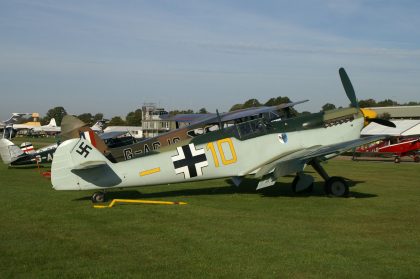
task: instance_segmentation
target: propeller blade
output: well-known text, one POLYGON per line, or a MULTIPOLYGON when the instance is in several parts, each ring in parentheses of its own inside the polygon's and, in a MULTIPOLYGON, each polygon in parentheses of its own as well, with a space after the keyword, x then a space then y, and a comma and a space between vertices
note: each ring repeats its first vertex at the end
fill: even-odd
POLYGON ((347 96, 349 99, 353 107, 358 108, 360 108, 359 107, 354 89, 350 80, 344 68, 340 68, 339 71, 340 78, 347 96))
POLYGON ((374 122, 376 123, 384 126, 396 128, 396 125, 392 122, 391 121, 379 118, 367 118, 365 119, 369 122, 374 122))

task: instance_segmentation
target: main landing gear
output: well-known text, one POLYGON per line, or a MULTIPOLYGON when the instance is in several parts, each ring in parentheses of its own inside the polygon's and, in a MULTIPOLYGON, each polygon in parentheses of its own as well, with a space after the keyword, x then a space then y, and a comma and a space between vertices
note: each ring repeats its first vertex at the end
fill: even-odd
MULTIPOLYGON (((344 178, 335 176, 331 177, 328 175, 318 160, 314 160, 309 163, 325 181, 325 190, 326 194, 331 196, 338 197, 347 197, 349 194, 349 188, 348 184, 344 178)), ((292 183, 292 190, 295 192, 307 192, 312 191, 313 187, 313 181, 314 181, 313 177, 302 172, 298 172, 295 178, 292 183)))
POLYGON ((96 192, 92 195, 91 199, 92 203, 101 203, 105 201, 105 193, 104 191, 102 192, 96 192))

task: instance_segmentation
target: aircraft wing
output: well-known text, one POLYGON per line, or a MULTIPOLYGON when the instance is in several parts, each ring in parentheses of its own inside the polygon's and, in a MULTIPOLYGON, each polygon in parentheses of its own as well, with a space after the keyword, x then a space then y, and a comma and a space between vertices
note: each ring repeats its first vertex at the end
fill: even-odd
POLYGON ((11 118, 3 122, 6 125, 13 124, 20 120, 23 116, 27 115, 31 115, 28 113, 12 113, 12 114, 11 118))
MULTIPOLYGON (((281 104, 276 106, 265 106, 248 108, 220 114, 220 122, 227 122, 246 117, 274 111, 283 109, 297 105, 308 101, 306 100, 301 101, 281 104)), ((179 122, 188 122, 192 124, 218 123, 219 119, 216 113, 209 113, 207 114, 180 114, 173 116, 168 116, 167 119, 172 120, 179 122)))
POLYGON ((264 113, 270 112, 295 106, 295 105, 303 103, 308 101, 309 100, 304 100, 302 101, 294 102, 281 104, 277 106, 268 106, 256 107, 245 109, 235 111, 222 114, 221 117, 221 121, 224 122, 232 121, 233 120, 250 116, 258 115, 264 113))
POLYGON ((179 114, 172 116, 165 116, 167 115, 160 116, 164 119, 172 120, 173 121, 180 122, 195 123, 203 120, 212 119, 216 117, 216 114, 212 113, 207 113, 209 114, 179 114))
POLYGON ((314 159, 318 159, 322 161, 330 159, 346 151, 356 147, 376 141, 385 139, 387 136, 372 136, 370 137, 362 138, 341 143, 323 146, 319 145, 303 149, 297 150, 280 158, 277 158, 263 166, 257 171, 255 176, 259 178, 274 172, 276 178, 282 176, 298 171, 303 170, 304 165, 314 159))

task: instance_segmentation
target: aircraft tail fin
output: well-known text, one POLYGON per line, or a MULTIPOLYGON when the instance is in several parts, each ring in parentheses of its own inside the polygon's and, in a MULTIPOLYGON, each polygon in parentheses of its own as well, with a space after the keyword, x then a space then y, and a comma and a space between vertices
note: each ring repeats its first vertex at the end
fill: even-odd
POLYGON ((64 142, 57 148, 51 167, 51 181, 54 189, 59 190, 76 190, 101 189, 117 185, 122 181, 114 169, 113 163, 108 160, 99 150, 95 148, 91 142, 83 138, 78 139, 71 139, 64 142))
POLYGON ((4 139, 0 139, 0 155, 2 159, 5 164, 9 164, 14 161, 20 156, 25 153, 19 148, 19 147, 15 145, 10 141, 6 139, 2 138, 4 139))
POLYGON ((91 128, 92 130, 100 132, 103 132, 105 126, 107 121, 106 119, 102 119, 104 120, 100 120, 95 123, 91 128))
POLYGON ((35 153, 35 150, 32 143, 30 142, 25 142, 21 144, 20 148, 24 153, 31 154, 35 153))
POLYGON ((63 118, 61 127, 62 127, 61 137, 63 141, 76 138, 82 137, 89 141, 102 153, 107 153, 108 148, 103 140, 89 127, 82 121, 75 117, 70 115, 67 115, 63 118))
POLYGON ((56 121, 55 118, 51 118, 51 119, 48 125, 46 126, 51 127, 57 127, 56 121))

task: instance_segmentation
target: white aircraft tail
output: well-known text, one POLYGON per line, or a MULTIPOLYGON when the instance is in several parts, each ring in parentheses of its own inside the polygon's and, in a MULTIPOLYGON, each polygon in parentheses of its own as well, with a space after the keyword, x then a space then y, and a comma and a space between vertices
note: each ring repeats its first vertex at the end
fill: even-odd
POLYGON ((48 125, 46 126, 51 127, 57 127, 56 121, 55 118, 51 118, 51 119, 48 125))
POLYGON ((24 154, 24 152, 17 146, 12 143, 12 142, 8 140, 3 138, 4 139, 0 139, 0 155, 2 159, 5 164, 9 164, 17 159, 20 155, 24 154))
POLYGON ((98 121, 90 128, 94 131, 99 132, 103 132, 105 124, 106 124, 106 120, 100 120, 98 121))
POLYGON ((20 148, 23 152, 27 154, 31 154, 35 153, 35 150, 32 143, 30 142, 25 142, 21 144, 20 148))
POLYGON ((54 189, 59 190, 77 190, 104 189, 118 185, 122 181, 115 171, 113 165, 99 150, 94 147, 92 143, 82 138, 78 139, 71 139, 64 142, 58 147, 55 153, 51 168, 51 181, 54 189))

